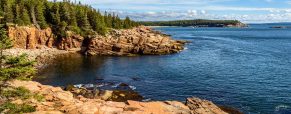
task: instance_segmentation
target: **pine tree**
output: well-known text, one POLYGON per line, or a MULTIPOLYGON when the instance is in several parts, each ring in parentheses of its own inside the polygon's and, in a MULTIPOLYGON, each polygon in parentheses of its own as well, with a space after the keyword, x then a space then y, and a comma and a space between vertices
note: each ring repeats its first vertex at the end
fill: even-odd
POLYGON ((30 25, 31 23, 31 22, 27 9, 23 8, 25 9, 22 9, 22 12, 20 17, 21 17, 23 24, 24 25, 30 25))
POLYGON ((127 16, 124 21, 124 23, 123 28, 128 29, 132 27, 132 24, 129 17, 127 16))
POLYGON ((59 4, 58 3, 54 3, 51 9, 50 14, 52 18, 52 20, 51 20, 53 25, 59 25, 60 21, 59 6, 59 4))
POLYGON ((0 17, 4 17, 3 7, 1 6, 4 6, 3 1, 4 0, 0 0, 0 17))
POLYGON ((60 3, 60 11, 59 11, 61 18, 62 16, 61 21, 69 22, 71 17, 70 16, 69 8, 68 3, 64 1, 65 2, 60 3))
POLYGON ((63 33, 69 30, 79 34, 86 35, 94 33, 105 35, 109 27, 110 28, 121 29, 125 28, 127 29, 139 25, 128 17, 124 20, 120 19, 117 15, 110 13, 105 12, 105 14, 103 15, 90 6, 75 2, 74 4, 69 0, 64 0, 61 2, 56 1, 58 0, 53 0, 53 2, 45 0, 0 0, 0 18, 3 17, 3 21, 0 23, 14 23, 20 25, 29 25, 33 23, 37 28, 42 29, 48 26, 52 28, 54 34, 58 36, 64 36, 63 33))
POLYGON ((19 5, 17 4, 16 3, 13 7, 14 11, 14 18, 15 16, 14 23, 16 24, 23 25, 24 24, 21 18, 21 10, 19 5))
POLYGON ((108 15, 107 12, 105 12, 105 19, 106 23, 105 21, 107 27, 110 28, 112 28, 113 27, 112 22, 113 18, 111 14, 109 13, 108 15))
POLYGON ((70 17, 69 15, 70 19, 69 17, 69 23, 67 23, 71 26, 77 27, 77 23, 76 14, 76 8, 72 6, 70 6, 69 11, 70 17))
POLYGON ((114 16, 113 17, 113 21, 112 22, 113 28, 117 29, 121 29, 122 27, 122 22, 118 15, 114 16))
POLYGON ((42 27, 42 29, 47 27, 47 25, 44 14, 45 9, 44 11, 45 6, 44 5, 44 1, 42 0, 37 0, 39 1, 35 4, 34 9, 35 7, 36 18, 37 22, 40 27, 41 29, 42 27))
POLYGON ((3 7, 4 21, 7 23, 13 23, 14 21, 14 17, 12 7, 12 3, 8 3, 12 1, 7 0, 3 0, 2 2, 3 6, 1 7, 3 7))
POLYGON ((105 26, 104 17, 100 14, 99 10, 98 13, 96 10, 92 10, 88 12, 88 19, 90 23, 90 26, 91 24, 93 30, 97 32, 98 34, 105 35, 107 31, 106 24, 105 26))
POLYGON ((34 75, 35 75, 36 71, 36 69, 34 67, 34 61, 30 61, 27 56, 28 55, 24 54, 19 56, 13 57, 9 57, 5 58, 5 67, 0 68, 0 81, 7 81, 12 79, 23 80, 31 80, 34 75))
POLYGON ((1 25, 0 34, 0 68, 3 68, 4 64, 3 66, 3 62, 5 58, 3 54, 3 52, 4 50, 12 47, 12 43, 8 36, 7 37, 6 29, 2 26, 1 25))
POLYGON ((81 6, 78 10, 78 15, 76 16, 77 18, 77 22, 79 27, 84 31, 86 31, 90 29, 90 25, 88 20, 87 13, 84 8, 81 8, 81 6))

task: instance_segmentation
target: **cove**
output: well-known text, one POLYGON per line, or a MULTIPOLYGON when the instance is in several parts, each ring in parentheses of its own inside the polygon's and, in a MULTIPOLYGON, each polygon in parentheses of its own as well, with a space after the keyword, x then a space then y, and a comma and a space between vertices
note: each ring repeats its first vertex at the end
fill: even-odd
POLYGON ((206 28, 174 27, 156 28, 164 33, 172 35, 173 38, 192 41, 192 43, 186 45, 187 49, 177 54, 157 56, 116 57, 108 56, 95 56, 89 57, 78 55, 68 55, 58 58, 54 64, 43 70, 35 80, 45 84, 60 86, 64 86, 68 84, 86 84, 103 82, 126 83, 136 88, 137 91, 146 98, 153 100, 177 100, 184 101, 186 97, 195 96, 213 101, 218 104, 230 106, 240 109, 246 113, 256 114, 259 113, 275 113, 279 114, 286 113, 290 113, 291 100, 290 93, 291 89, 290 85, 291 77, 291 34, 290 29, 283 29, 269 28, 274 25, 263 24, 257 25, 253 24, 248 28, 206 28))

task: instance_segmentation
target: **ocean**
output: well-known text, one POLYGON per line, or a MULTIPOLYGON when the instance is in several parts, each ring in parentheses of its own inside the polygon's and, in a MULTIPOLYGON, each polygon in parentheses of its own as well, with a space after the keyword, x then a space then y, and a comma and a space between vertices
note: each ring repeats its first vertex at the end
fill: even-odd
POLYGON ((70 84, 92 84, 100 82, 128 83, 128 84, 147 99, 152 100, 174 100, 185 101, 186 98, 193 96, 209 100, 219 105, 234 107, 242 111, 247 114, 287 114, 291 113, 291 28, 270 28, 273 26, 291 26, 291 24, 283 23, 278 24, 250 24, 249 28, 202 28, 180 27, 166 27, 154 28, 157 30, 170 35, 175 39, 179 39, 191 41, 191 43, 187 44, 185 50, 179 53, 170 55, 154 56, 120 57, 88 57, 72 55, 61 57, 51 66, 42 71, 35 80, 47 85, 64 86, 70 84))

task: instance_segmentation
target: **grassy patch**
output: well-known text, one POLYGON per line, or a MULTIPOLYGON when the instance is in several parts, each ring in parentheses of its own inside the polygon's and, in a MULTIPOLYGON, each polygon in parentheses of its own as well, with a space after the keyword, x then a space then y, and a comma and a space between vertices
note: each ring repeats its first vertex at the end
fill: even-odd
POLYGON ((0 113, 9 114, 19 114, 24 113, 33 112, 36 110, 35 107, 31 106, 30 105, 25 103, 21 104, 17 104, 11 103, 11 99, 15 100, 18 99, 25 100, 30 99, 34 99, 40 102, 44 100, 44 96, 30 92, 29 90, 23 87, 12 88, 6 87, 5 88, 1 88, 0 92, 0 96, 3 98, 6 98, 7 100, 6 102, 0 105, 0 113))
POLYGON ((0 112, 6 114, 16 114, 27 113, 36 111, 35 107, 25 104, 20 104, 22 105, 17 104, 9 103, 11 102, 7 102, 1 105, 0 106, 0 112))
POLYGON ((25 99, 31 98, 32 94, 29 90, 23 87, 19 87, 17 88, 11 88, 1 89, 0 94, 2 97, 9 98, 19 98, 24 100, 25 99))
POLYGON ((35 94, 34 93, 33 98, 40 102, 43 101, 44 101, 44 96, 39 94, 35 94))
POLYGON ((40 100, 41 102, 44 98, 45 97, 39 94, 36 94, 31 92, 27 89, 23 87, 19 87, 15 88, 9 88, 1 89, 0 92, 0 96, 7 98, 18 98, 23 100, 31 98, 33 98, 40 102, 40 100))

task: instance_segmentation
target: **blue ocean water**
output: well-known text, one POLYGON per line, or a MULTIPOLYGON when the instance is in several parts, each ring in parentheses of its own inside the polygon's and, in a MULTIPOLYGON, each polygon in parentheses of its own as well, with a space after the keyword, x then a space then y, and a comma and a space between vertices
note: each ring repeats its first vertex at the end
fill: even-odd
POLYGON ((248 114, 291 114, 291 29, 283 29, 269 28, 272 26, 286 25, 291 26, 291 24, 251 24, 249 28, 202 28, 180 27, 163 27, 155 29, 171 35, 175 39, 179 39, 188 40, 192 42, 186 45, 186 49, 180 53, 171 55, 155 56, 121 57, 85 57, 73 55, 62 58, 53 65, 44 70, 40 75, 46 78, 42 78, 38 77, 36 80, 44 84, 59 85, 63 86, 69 84, 81 84, 96 83, 97 80, 104 79, 103 81, 114 82, 123 82, 135 87, 138 92, 147 98, 154 100, 174 100, 185 101, 185 98, 194 96, 210 100, 220 105, 235 107, 248 114))

